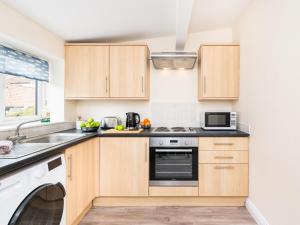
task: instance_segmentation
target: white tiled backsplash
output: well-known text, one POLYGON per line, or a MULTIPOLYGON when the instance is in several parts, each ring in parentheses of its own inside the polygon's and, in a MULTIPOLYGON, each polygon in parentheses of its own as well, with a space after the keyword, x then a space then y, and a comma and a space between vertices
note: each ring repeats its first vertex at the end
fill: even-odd
POLYGON ((152 103, 151 106, 151 114, 153 126, 191 126, 191 127, 195 126, 199 126, 200 122, 198 116, 197 103, 152 103))
POLYGON ((185 126, 200 127, 200 117, 202 112, 209 111, 232 111, 231 103, 219 101, 208 102, 188 101, 175 102, 169 101, 117 101, 94 101, 87 100, 77 102, 77 116, 81 116, 85 119, 92 117, 96 120, 100 120, 106 116, 119 116, 125 124, 126 116, 126 112, 135 112, 140 114, 141 118, 150 118, 153 127, 160 126, 185 126))

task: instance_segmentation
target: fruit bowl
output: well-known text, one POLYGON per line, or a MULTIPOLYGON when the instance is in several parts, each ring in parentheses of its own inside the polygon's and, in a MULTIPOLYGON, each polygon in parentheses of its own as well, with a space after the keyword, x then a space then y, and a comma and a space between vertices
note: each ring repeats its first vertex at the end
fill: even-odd
POLYGON ((99 125, 98 127, 83 127, 81 128, 82 132, 95 132, 99 129, 99 125))
POLYGON ((150 129, 151 128, 151 124, 146 124, 148 125, 142 125, 140 126, 144 129, 150 129))
POLYGON ((146 119, 141 120, 140 124, 143 129, 150 129, 151 127, 151 122, 148 118, 144 118, 146 119))
POLYGON ((94 119, 92 118, 87 119, 89 120, 82 122, 80 125, 80 129, 81 127, 82 132, 95 132, 99 129, 100 125, 100 122, 94 121, 94 119))

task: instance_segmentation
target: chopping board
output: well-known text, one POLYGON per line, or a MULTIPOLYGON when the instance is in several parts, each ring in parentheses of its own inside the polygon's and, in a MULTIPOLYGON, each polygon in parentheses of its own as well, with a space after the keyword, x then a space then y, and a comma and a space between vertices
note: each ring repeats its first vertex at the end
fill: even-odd
POLYGON ((107 134, 128 134, 132 133, 130 134, 140 133, 144 130, 143 129, 135 130, 127 130, 119 131, 115 129, 108 129, 110 130, 102 131, 102 133, 107 134))

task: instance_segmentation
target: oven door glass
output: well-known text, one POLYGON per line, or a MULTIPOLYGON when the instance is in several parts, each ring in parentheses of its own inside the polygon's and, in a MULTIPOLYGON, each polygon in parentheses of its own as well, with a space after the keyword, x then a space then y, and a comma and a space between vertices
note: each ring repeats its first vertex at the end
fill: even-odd
POLYGON ((19 206, 10 220, 9 225, 31 225, 37 224, 58 225, 60 224, 64 208, 64 201, 65 191, 63 186, 59 183, 55 184, 46 184, 39 187, 29 194, 23 201, 19 206))
POLYGON ((219 113, 206 113, 205 116, 205 127, 230 127, 230 113, 226 112, 221 112, 219 113))
POLYGON ((150 179, 153 180, 198 180, 197 168, 198 160, 197 148, 151 148, 150 153, 150 179))

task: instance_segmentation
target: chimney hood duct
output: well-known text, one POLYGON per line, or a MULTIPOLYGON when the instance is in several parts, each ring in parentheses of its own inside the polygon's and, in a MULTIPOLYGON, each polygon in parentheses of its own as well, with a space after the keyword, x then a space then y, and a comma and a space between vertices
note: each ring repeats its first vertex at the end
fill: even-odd
POLYGON ((197 53, 195 52, 154 52, 151 54, 151 58, 155 69, 193 69, 196 61, 197 59, 197 53))

